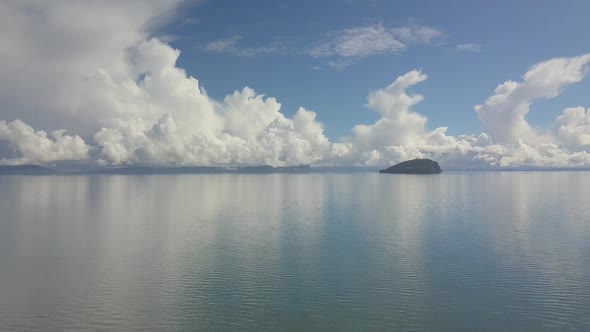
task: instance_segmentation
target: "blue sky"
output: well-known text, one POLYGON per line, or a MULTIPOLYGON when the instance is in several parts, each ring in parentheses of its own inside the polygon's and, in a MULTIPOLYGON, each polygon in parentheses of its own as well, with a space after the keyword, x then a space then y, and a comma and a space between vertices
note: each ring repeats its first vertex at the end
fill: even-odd
MULTIPOLYGON (((173 38, 171 44, 182 51, 178 65, 198 78, 210 95, 220 99, 234 90, 248 86, 260 93, 276 97, 283 106, 282 112, 291 116, 300 105, 317 112, 320 121, 324 122, 327 135, 332 138, 348 135, 355 124, 373 122, 379 115, 365 108, 368 91, 388 85, 396 77, 412 69, 422 69, 430 78, 413 90, 425 96, 425 100, 414 108, 429 117, 429 127, 449 126, 449 134, 468 134, 483 130, 472 108, 490 96, 497 85, 507 80, 518 80, 531 65, 547 59, 582 54, 590 51, 588 38, 590 2, 578 1, 388 1, 384 0, 350 1, 219 1, 207 1, 201 5, 189 7, 159 33, 173 38), (335 31, 378 24, 394 29, 414 25, 431 27, 445 35, 428 43, 411 43, 402 51, 386 52, 349 59, 346 68, 332 68, 326 63, 338 60, 337 56, 315 58, 304 53, 335 31), (235 50, 207 51, 208 43, 236 38, 235 50), (465 44, 475 44, 473 51, 456 48, 465 44), (239 54, 240 50, 252 49, 252 54, 239 54), (278 49, 273 51, 255 50, 266 47, 278 49)), ((589 81, 568 88, 559 98, 537 102, 528 116, 530 124, 547 127, 564 108, 572 106, 588 106, 589 81)))
POLYGON ((444 166, 468 168, 511 167, 590 167, 590 45, 588 41, 590 1, 416 1, 354 0, 331 1, 128 0, 124 1, 78 0, 45 1, 21 0, 0 2, 0 98, 0 164, 48 164, 64 161, 80 161, 108 165, 150 164, 159 165, 387 165, 414 158, 434 158, 444 166))

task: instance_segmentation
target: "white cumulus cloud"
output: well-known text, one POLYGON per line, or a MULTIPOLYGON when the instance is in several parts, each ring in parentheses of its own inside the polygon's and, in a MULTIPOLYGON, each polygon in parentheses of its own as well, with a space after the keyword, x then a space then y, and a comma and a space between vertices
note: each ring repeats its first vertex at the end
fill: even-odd
POLYGON ((585 110, 583 107, 577 107, 573 108, 569 108, 564 110, 562 115, 557 118, 555 122, 557 137, 564 146, 576 151, 586 151, 590 152, 590 109, 585 110))
POLYGON ((509 82, 500 86, 484 105, 475 107, 484 127, 492 130, 480 134, 453 136, 447 135, 447 127, 441 127, 430 130, 427 125, 427 118, 411 109, 423 100, 423 95, 409 93, 408 89, 428 79, 421 71, 413 70, 399 77, 387 87, 370 93, 367 106, 380 114, 381 118, 371 125, 358 125, 353 128, 353 135, 347 139, 350 145, 350 153, 344 158, 359 164, 382 165, 414 158, 434 158, 449 166, 469 168, 531 166, 590 166, 590 113, 581 107, 567 109, 556 120, 556 135, 537 133, 524 118, 532 99, 542 97, 556 97, 563 86, 580 81, 584 75, 588 55, 573 58, 553 59, 534 65, 524 76, 524 83, 509 82), (493 127, 497 123, 505 126, 493 127))
POLYGON ((557 97, 564 87, 581 81, 587 73, 590 60, 590 53, 581 56, 570 58, 558 58, 545 61, 535 65, 524 74, 522 82, 507 81, 497 87, 494 95, 490 97, 481 105, 477 105, 475 109, 486 131, 496 143, 511 143, 522 139, 530 141, 546 141, 550 138, 544 137, 530 126, 525 117, 530 110, 530 106, 535 100, 552 98, 557 97))
POLYGON ((397 78, 392 84, 385 88, 370 93, 367 106, 381 114, 382 118, 372 125, 358 125, 353 128, 355 146, 361 150, 365 150, 370 147, 375 148, 392 145, 403 145, 412 143, 424 136, 427 119, 426 117, 410 110, 412 106, 417 104, 423 100, 423 96, 418 94, 412 95, 407 93, 407 89, 414 85, 426 80, 427 76, 419 71, 413 70, 397 78))
POLYGON ((0 121, 0 142, 8 143, 9 147, 17 155, 13 158, 0 158, 0 164, 33 164, 67 160, 83 160, 88 158, 90 147, 78 136, 71 136, 66 134, 64 130, 58 130, 48 134, 43 131, 36 131, 30 126, 19 120, 10 122, 0 121))

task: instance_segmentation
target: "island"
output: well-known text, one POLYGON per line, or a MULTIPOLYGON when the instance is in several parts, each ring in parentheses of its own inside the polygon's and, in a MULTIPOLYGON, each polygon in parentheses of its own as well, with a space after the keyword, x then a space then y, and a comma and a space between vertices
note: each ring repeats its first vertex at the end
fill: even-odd
POLYGON ((442 173, 442 170, 438 163, 438 162, 428 159, 414 159, 399 163, 390 167, 386 169, 380 170, 379 173, 396 174, 437 174, 442 173))

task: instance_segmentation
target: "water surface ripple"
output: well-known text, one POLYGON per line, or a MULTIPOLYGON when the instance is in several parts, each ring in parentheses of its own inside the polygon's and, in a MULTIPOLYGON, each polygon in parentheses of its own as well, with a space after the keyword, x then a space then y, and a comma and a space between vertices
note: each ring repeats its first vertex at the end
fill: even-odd
POLYGON ((499 331, 590 330, 590 172, 483 173, 447 173, 437 176, 413 176, 376 174, 330 174, 103 176, 0 176, 0 330, 127 330, 239 330, 346 331, 405 330, 426 331, 495 330, 499 331))

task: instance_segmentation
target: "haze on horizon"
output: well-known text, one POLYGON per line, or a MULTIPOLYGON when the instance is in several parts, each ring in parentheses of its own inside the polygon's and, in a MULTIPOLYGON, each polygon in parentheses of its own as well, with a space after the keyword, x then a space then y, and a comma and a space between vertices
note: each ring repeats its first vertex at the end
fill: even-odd
MULTIPOLYGON (((492 33, 458 37, 449 25, 431 23, 425 17, 375 17, 370 10, 326 25, 314 25, 299 17, 288 17, 290 2, 254 1, 254 5, 268 22, 263 31, 277 23, 277 35, 258 36, 247 31, 257 31, 254 18, 241 13, 238 3, 231 11, 231 2, 163 0, 97 1, 57 1, 9 0, 0 3, 0 111, 0 165, 47 164, 63 161, 81 161, 112 165, 132 164, 179 165, 386 165, 413 158, 432 158, 445 165, 465 165, 471 167, 586 167, 590 166, 590 113, 586 80, 590 69, 590 48, 555 49, 547 54, 514 52, 514 61, 527 65, 496 82, 496 88, 487 90, 489 82, 459 66, 487 53, 506 53, 505 59, 487 60, 488 70, 512 68, 510 49, 494 49, 494 41, 507 32, 500 27, 492 33), (440 73, 440 67, 417 64, 421 59, 430 64, 433 58, 452 58, 450 71, 467 83, 489 92, 486 97, 464 109, 463 102, 473 87, 456 87, 457 95, 442 95, 435 90, 444 88, 446 78, 429 73, 440 73), (556 118, 530 122, 537 103, 555 99, 568 106, 554 110, 556 118), (326 109, 307 108, 305 104, 287 110, 283 106, 309 100, 303 90, 316 88, 315 95, 342 96, 310 99, 314 105, 323 105, 326 109), (230 28, 215 26, 205 17, 222 12, 252 25, 236 20, 230 28), (242 86, 244 76, 265 86, 276 86, 285 100, 275 98, 254 86, 242 86), (287 20, 302 20, 301 33, 281 30, 280 15, 287 20), (297 72, 334 82, 319 88, 298 76, 297 72), (207 93, 208 81, 199 82, 198 71, 203 71, 216 87, 216 93, 207 93), (225 97, 217 95, 221 84, 232 85, 225 97), (350 122, 355 123, 343 132, 329 130, 331 124, 339 128, 350 122), (429 118, 448 119, 450 124, 433 125, 429 118), (349 103, 354 110, 336 108, 349 103), (383 74, 390 78, 379 88, 383 74), (467 131, 456 134, 453 125, 467 131), (584 91, 567 92, 579 85, 584 91), (366 95, 365 99, 354 99, 357 94, 366 95), (480 124, 469 124, 473 116, 480 124), (377 69, 374 63, 387 65, 377 69)), ((569 1, 554 5, 563 9, 561 21, 576 21, 573 16, 589 6, 569 1)), ((392 6, 381 1, 351 1, 341 6, 392 6)), ((535 49, 539 40, 522 40, 520 46, 535 49)), ((332 1, 320 2, 322 16, 329 4, 338 10, 332 1)), ((573 29, 571 24, 563 27, 561 33, 573 29)), ((542 41, 551 45, 550 35, 542 41)), ((580 42, 570 37, 572 45, 580 42)))

